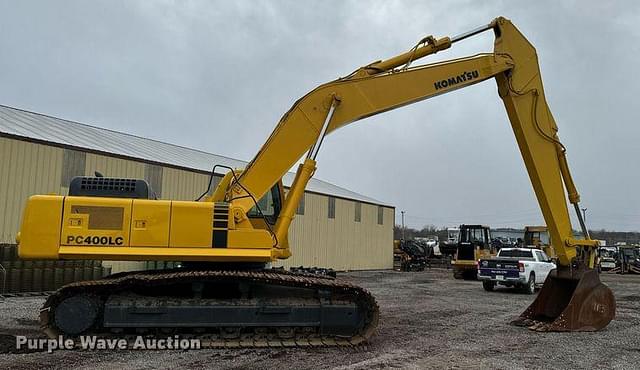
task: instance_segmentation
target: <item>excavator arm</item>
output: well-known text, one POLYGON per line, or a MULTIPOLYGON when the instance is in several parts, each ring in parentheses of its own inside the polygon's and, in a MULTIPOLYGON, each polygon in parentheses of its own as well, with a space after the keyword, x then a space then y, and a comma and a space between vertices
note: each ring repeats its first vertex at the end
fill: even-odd
POLYGON ((579 196, 569 171, 564 148, 558 137, 558 129, 546 101, 535 49, 510 21, 504 18, 498 18, 486 26, 453 38, 426 37, 410 51, 388 60, 371 63, 348 76, 319 86, 297 101, 282 118, 269 138, 251 162, 234 181, 228 181, 224 199, 231 204, 237 227, 249 226, 245 215, 255 204, 254 200, 263 196, 307 152, 306 159, 299 166, 295 180, 285 201, 274 231, 276 241, 281 241, 279 258, 289 257, 288 246, 284 245, 288 228, 305 187, 316 168, 315 158, 324 137, 338 128, 367 117, 494 78, 498 86, 498 93, 504 104, 530 179, 557 254, 559 267, 538 297, 518 323, 535 326, 540 330, 585 330, 602 328, 614 317, 615 305, 611 291, 602 284, 593 270, 597 243, 590 238, 579 211, 579 196), (493 30, 495 35, 494 52, 410 68, 410 62, 450 47, 453 43, 487 30, 493 30), (584 239, 574 239, 566 196, 576 209, 584 239))

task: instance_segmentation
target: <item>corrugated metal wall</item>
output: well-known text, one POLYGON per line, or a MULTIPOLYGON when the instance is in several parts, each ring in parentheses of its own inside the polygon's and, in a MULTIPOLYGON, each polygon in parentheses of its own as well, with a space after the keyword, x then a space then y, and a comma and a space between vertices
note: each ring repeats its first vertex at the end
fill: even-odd
POLYGON ((164 190, 161 197, 165 199, 186 200, 193 200, 202 194, 207 187, 209 178, 208 176, 203 174, 189 171, 165 167, 163 168, 162 187, 164 190))
MULTIPOLYGON (((50 193, 67 194, 70 178, 79 175, 93 175, 96 170, 109 177, 145 178, 151 183, 158 196, 164 199, 193 200, 207 188, 208 176, 201 173, 154 165, 147 163, 24 141, 0 136, 0 243, 14 244, 24 205, 29 195, 50 193)), ((378 224, 378 205, 361 203, 361 220, 357 223, 355 216, 357 202, 339 198, 335 200, 335 218, 328 218, 329 196, 311 193, 305 193, 304 215, 296 215, 290 231, 290 240, 293 256, 285 261, 279 261, 275 265, 294 266, 311 266, 330 267, 340 270, 369 269, 392 269, 393 259, 392 253, 394 208, 383 207, 383 225, 378 224)), ((144 268, 145 264, 136 262, 105 263, 112 266, 113 272, 144 268)))
POLYGON ((335 218, 329 219, 329 197, 322 195, 310 193, 305 193, 305 210, 304 215, 296 215, 291 227, 289 235, 291 248, 293 256, 287 260, 278 262, 277 265, 292 266, 308 266, 330 267, 340 270, 365 269, 377 269, 392 268, 393 256, 393 224, 395 216, 393 208, 383 207, 383 225, 378 225, 378 206, 365 203, 361 203, 361 222, 355 222, 356 202, 339 198, 335 200, 335 218))
POLYGON ((60 193, 63 158, 63 149, 0 137, 0 243, 15 244, 15 236, 20 224, 22 211, 28 197, 33 194, 60 193))

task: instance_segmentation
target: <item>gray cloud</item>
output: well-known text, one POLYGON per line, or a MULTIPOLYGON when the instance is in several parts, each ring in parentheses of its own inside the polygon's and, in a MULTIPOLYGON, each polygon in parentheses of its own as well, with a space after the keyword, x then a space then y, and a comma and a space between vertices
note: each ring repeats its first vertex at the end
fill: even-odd
MULTIPOLYGON (((591 227, 624 230, 640 230, 640 201, 634 190, 640 179, 634 160, 639 158, 640 119, 636 101, 640 93, 636 62, 640 55, 639 8, 636 2, 474 1, 334 1, 312 2, 288 1, 153 1, 66 1, 62 2, 2 1, 0 5, 0 103, 244 159, 251 159, 285 110, 300 96, 317 85, 345 74, 361 65, 405 51, 424 35, 451 36, 487 22, 499 15, 509 16, 538 49, 547 97, 560 130, 591 227)), ((320 153, 317 177, 396 205, 398 210, 406 210, 409 226, 448 225, 464 222, 508 226, 541 223, 541 216, 493 81, 368 119, 330 135, 320 153)), ((491 35, 486 34, 462 44, 429 60, 442 60, 492 49, 491 35)))

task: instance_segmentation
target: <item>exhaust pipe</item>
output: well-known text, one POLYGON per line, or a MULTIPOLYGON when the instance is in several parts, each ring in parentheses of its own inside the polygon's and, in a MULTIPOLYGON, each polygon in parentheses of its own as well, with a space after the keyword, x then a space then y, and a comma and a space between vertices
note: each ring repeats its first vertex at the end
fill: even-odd
POLYGON ((590 268, 579 273, 564 270, 559 272, 555 270, 551 271, 536 299, 517 319, 511 322, 512 325, 525 326, 532 330, 544 332, 597 331, 604 328, 615 316, 615 299, 611 290, 600 281, 598 271, 590 268))

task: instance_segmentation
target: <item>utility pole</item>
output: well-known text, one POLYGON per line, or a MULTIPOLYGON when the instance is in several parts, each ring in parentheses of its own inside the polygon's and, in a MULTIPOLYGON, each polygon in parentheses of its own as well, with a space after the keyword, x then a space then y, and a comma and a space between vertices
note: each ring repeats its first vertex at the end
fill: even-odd
POLYGON ((581 209, 583 213, 583 219, 586 225, 586 214, 587 208, 581 208, 581 209))
POLYGON ((404 217, 405 211, 403 210, 401 211, 402 221, 402 231, 401 236, 402 234, 402 240, 405 240, 405 230, 404 217))

